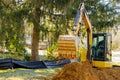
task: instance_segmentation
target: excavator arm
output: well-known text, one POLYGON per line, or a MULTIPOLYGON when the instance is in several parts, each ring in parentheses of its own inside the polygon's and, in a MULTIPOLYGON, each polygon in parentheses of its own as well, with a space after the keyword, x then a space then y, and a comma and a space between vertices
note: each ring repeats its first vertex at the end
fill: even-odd
POLYGON ((77 35, 79 30, 81 26, 82 21, 83 21, 87 32, 87 44, 88 46, 87 57, 90 61, 91 59, 91 52, 92 48, 91 50, 92 44, 92 26, 89 19, 85 8, 84 3, 83 3, 81 4, 80 4, 78 9, 76 17, 74 23, 74 29, 75 27, 74 35, 77 35))

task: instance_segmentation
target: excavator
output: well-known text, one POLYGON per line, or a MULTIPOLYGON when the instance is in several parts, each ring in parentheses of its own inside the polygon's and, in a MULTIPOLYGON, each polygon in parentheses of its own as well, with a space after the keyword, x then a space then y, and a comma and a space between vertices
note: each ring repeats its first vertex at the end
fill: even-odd
POLYGON ((91 63, 93 67, 112 67, 111 60, 111 51, 112 37, 110 33, 93 33, 92 31, 92 27, 91 23, 87 14, 87 12, 85 8, 84 3, 81 3, 79 6, 74 22, 74 26, 73 33, 72 35, 60 35, 58 41, 58 54, 60 58, 67 58, 73 60, 78 60, 82 62, 83 61, 87 61, 87 60, 91 63), (86 29, 87 41, 86 40, 87 44, 87 48, 80 49, 81 45, 79 45, 80 43, 80 39, 81 41, 79 34, 80 27, 82 26, 82 22, 83 22, 86 29), (81 53, 78 52, 80 51, 81 53))

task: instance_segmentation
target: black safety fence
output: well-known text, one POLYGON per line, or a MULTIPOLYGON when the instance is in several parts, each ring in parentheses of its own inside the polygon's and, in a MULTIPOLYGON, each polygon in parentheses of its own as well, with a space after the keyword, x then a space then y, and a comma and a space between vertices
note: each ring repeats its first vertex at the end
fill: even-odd
POLYGON ((34 69, 38 69, 51 68, 55 68, 65 66, 63 65, 67 64, 71 62, 69 59, 61 58, 63 59, 51 60, 37 61, 34 62, 30 61, 22 61, 10 58, 6 59, 1 59, 0 62, 0 69, 8 69, 21 68, 34 69))

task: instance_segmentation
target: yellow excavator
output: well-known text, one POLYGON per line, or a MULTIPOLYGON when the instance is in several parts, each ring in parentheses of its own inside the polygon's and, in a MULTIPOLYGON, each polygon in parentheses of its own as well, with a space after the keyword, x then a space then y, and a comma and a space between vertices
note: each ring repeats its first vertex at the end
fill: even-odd
POLYGON ((92 26, 87 14, 87 12, 85 8, 84 3, 81 3, 79 6, 76 17, 74 23, 74 27, 73 34, 71 35, 60 35, 58 41, 58 54, 60 58, 66 58, 76 60, 80 59, 80 61, 84 61, 88 60, 92 63, 93 67, 112 67, 111 58, 111 46, 112 42, 111 39, 112 41, 111 37, 112 38, 110 33, 93 33, 92 30, 92 26), (81 40, 79 36, 79 32, 81 25, 82 21, 83 22, 86 29, 87 35, 87 49, 80 49, 81 45, 79 45, 80 41, 81 40), (79 51, 81 52, 83 53, 79 53, 79 51))

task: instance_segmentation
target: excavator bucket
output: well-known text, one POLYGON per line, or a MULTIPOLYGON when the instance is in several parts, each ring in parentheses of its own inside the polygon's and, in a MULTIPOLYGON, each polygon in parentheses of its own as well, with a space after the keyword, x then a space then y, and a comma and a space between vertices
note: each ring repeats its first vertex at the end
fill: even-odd
POLYGON ((61 35, 59 36, 58 45, 58 54, 60 58, 64 58, 73 59, 77 59, 78 55, 77 56, 77 52, 78 48, 77 50, 78 46, 77 48, 78 44, 78 40, 77 42, 78 38, 78 37, 71 35, 61 35))

